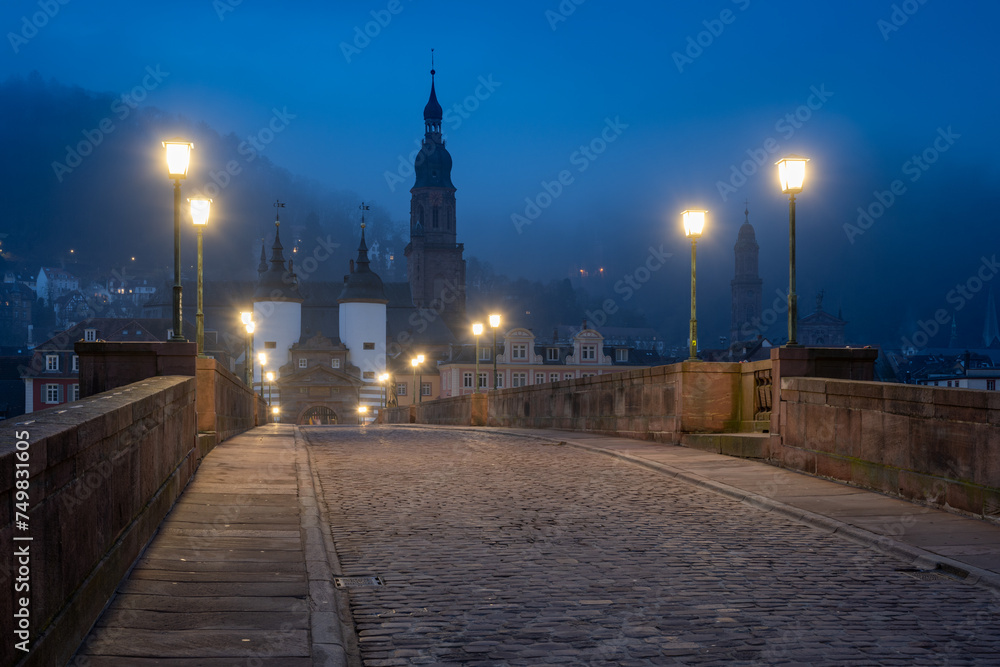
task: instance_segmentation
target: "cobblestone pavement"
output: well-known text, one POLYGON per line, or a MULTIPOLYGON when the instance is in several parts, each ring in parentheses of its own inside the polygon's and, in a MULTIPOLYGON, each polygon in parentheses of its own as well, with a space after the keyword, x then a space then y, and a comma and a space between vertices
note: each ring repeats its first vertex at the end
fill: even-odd
POLYGON ((304 428, 311 457, 319 476, 337 549, 345 576, 378 575, 386 585, 348 589, 364 665, 752 665, 937 665, 1000 664, 1000 598, 994 593, 937 574, 899 571, 908 565, 839 538, 608 456, 506 435, 368 426, 360 428, 304 428))

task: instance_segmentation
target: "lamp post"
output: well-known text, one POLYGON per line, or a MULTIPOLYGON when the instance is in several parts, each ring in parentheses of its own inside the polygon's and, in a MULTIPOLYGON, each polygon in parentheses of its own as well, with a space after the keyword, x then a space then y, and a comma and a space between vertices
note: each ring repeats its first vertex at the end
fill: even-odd
POLYGON ((696 307, 696 240, 701 236, 704 226, 706 210, 689 210, 682 212, 683 224, 686 236, 691 239, 691 307, 690 330, 690 361, 697 361, 697 330, 696 307))
POLYGON ((252 312, 246 311, 241 311, 240 315, 241 323, 246 327, 245 344, 245 378, 247 386, 252 386, 252 378, 250 366, 251 362, 250 357, 251 353, 250 340, 250 330, 249 326, 252 321, 252 312))
POLYGON ((180 236, 181 180, 186 178, 188 170, 191 151, 193 147, 192 143, 178 139, 163 141, 162 144, 166 150, 166 156, 169 178, 174 179, 174 274, 173 297, 173 334, 170 341, 175 342, 187 342, 183 335, 181 310, 182 296, 180 246, 180 236))
POLYGON ((379 374, 379 381, 382 385, 382 403, 381 407, 384 409, 386 407, 387 393, 387 383, 389 379, 389 375, 387 373, 379 374))
POLYGON ((492 314, 488 316, 490 325, 493 330, 493 389, 497 390, 497 353, 496 340, 497 330, 500 325, 501 318, 499 314, 492 314))
POLYGON ((483 327, 482 323, 473 323, 473 332, 476 338, 475 360, 474 393, 478 393, 479 383, 479 355, 480 357, 479 347, 480 337, 483 331, 483 327))
POLYGON ((253 377, 254 373, 253 364, 253 336, 255 329, 255 323, 251 320, 246 326, 246 330, 248 335, 249 347, 247 356, 248 370, 248 379, 247 383, 252 392, 253 377))
POLYGON ((211 204, 213 200, 209 198, 189 198, 191 216, 197 232, 197 303, 196 326, 197 354, 204 357, 204 325, 203 302, 203 231, 209 219, 211 204))
POLYGON ((415 392, 416 393, 411 400, 411 404, 418 402, 422 403, 422 394, 420 384, 422 384, 422 372, 418 381, 417 369, 424 361, 426 357, 422 354, 418 354, 416 357, 411 359, 411 364, 413 368, 415 392), (417 395, 416 394, 419 394, 419 400, 417 395))
POLYGON ((260 366, 262 376, 261 397, 262 401, 264 398, 264 376, 267 357, 266 353, 262 351, 263 352, 258 353, 258 359, 260 366))
POLYGON ((795 195, 802 192, 805 175, 805 166, 808 159, 797 155, 790 155, 777 161, 779 181, 782 192, 789 195, 789 282, 788 305, 788 340, 785 347, 797 347, 797 308, 795 255, 796 245, 795 218, 795 195))
POLYGON ((280 422, 280 408, 276 406, 271 408, 273 420, 276 423, 280 422))
POLYGON ((267 405, 270 406, 272 401, 272 385, 274 378, 274 371, 267 371, 266 376, 267 381, 268 385, 267 398, 267 405))
POLYGON ((359 420, 359 424, 364 426, 365 422, 365 417, 368 409, 366 405, 362 405, 358 407, 359 420))

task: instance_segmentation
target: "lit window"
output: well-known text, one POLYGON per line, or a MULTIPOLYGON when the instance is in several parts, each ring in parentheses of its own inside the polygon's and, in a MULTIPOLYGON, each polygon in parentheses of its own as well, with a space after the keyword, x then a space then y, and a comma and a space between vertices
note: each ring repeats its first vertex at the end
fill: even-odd
POLYGON ((421 396, 431 396, 431 383, 427 382, 421 382, 421 396))
POLYGON ((592 361, 596 359, 596 346, 592 345, 585 345, 581 347, 582 356, 582 360, 587 361, 592 361))
POLYGON ((546 353, 546 359, 549 361, 559 361, 559 348, 547 348, 546 353))
POLYGON ((463 387, 468 388, 472 388, 473 384, 473 373, 469 372, 463 373, 463 387))
POLYGON ((628 362, 628 349, 624 348, 620 348, 615 350, 616 358, 615 358, 616 362, 628 362))
POLYGON ((512 359, 519 360, 527 360, 527 344, 523 343, 517 343, 512 345, 512 359))
POLYGON ((299 358, 298 361, 298 366, 300 369, 305 368, 307 367, 307 363, 308 363, 306 358, 299 358))
POLYGON ((59 371, 59 359, 58 355, 46 355, 46 371, 59 371))
POLYGON ((527 385, 527 374, 522 372, 512 373, 512 387, 519 387, 527 385))
POLYGON ((340 368, 341 360, 338 358, 333 358, 331 362, 331 367, 335 369, 336 369, 340 368))
POLYGON ((374 350, 376 345, 372 342, 364 342, 363 345, 363 349, 366 350, 374 350))
POLYGON ((407 396, 407 385, 404 381, 396 384, 396 392, 397 396, 407 396))
POLYGON ((77 372, 79 371, 79 358, 77 355, 73 355, 72 360, 72 371, 77 372))

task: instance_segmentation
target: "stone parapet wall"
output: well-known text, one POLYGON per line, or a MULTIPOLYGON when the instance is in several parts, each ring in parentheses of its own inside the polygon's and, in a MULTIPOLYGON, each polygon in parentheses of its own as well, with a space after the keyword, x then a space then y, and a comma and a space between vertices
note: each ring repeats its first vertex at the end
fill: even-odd
POLYGON ((7 420, 0 446, 0 539, 7 547, 0 551, 0 576, 8 593, 0 596, 0 630, 5 638, 0 651, 0 665, 64 665, 99 615, 123 577, 193 475, 200 459, 196 434, 196 382, 194 377, 163 376, 154 377, 22 418, 22 422, 7 420), (15 611, 21 597, 27 598, 30 655, 15 649, 15 611), (13 594, 13 581, 23 564, 13 559, 15 547, 28 546, 29 590, 13 594), (18 525, 18 491, 26 492, 27 530, 18 525), (15 477, 19 463, 27 462, 28 477, 15 477), (30 537, 31 541, 15 541, 14 537, 30 537))
POLYGON ((781 380, 781 438, 771 437, 769 457, 781 465, 857 484, 864 487, 914 500, 927 501, 1000 521, 1000 392, 828 379, 792 377, 781 380))
POLYGON ((269 421, 265 403, 242 380, 211 358, 197 358, 197 397, 198 431, 202 433, 214 432, 216 445, 255 426, 269 421))

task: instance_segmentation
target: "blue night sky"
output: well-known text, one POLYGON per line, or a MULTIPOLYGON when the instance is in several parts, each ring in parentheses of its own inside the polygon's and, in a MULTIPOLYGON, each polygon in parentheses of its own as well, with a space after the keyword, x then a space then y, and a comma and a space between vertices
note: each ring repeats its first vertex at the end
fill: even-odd
MULTIPOLYGON (((467 253, 512 276, 550 279, 603 268, 612 281, 632 273, 659 246, 674 256, 651 279, 645 295, 683 307, 688 287, 689 247, 680 227, 679 212, 687 208, 708 208, 709 222, 699 248, 699 303, 709 335, 728 329, 732 251, 747 199, 759 244, 765 308, 787 284, 787 198, 777 189, 774 160, 791 152, 811 157, 809 179, 798 206, 800 310, 809 313, 816 291, 826 289, 826 310, 842 308, 856 338, 877 330, 865 323, 892 316, 877 335, 897 339, 940 308, 953 308, 946 295, 1000 248, 997 241, 998 49, 996 35, 1000 4, 986 1, 847 1, 828 3, 746 0, 676 3, 546 0, 482 3, 418 0, 325 3, 210 0, 163 3, 70 1, 14 53, 10 36, 46 2, 4 2, 0 22, 7 37, 0 76, 40 74, 85 89, 122 94, 142 83, 148 66, 169 73, 144 103, 244 137, 265 128, 275 107, 295 116, 263 151, 279 166, 380 205, 400 223, 408 218, 410 175, 390 184, 424 130, 421 113, 429 91, 430 47, 435 48, 437 83, 459 205, 458 231, 467 253), (566 169, 573 179, 530 224, 516 228, 513 220, 566 169), (848 229, 896 179, 898 196, 867 228, 848 229), (387 24, 366 41, 355 42, 359 30, 375 32, 373 12, 387 24), (926 151, 933 164, 909 162, 926 151)), ((985 288, 966 312, 985 312, 985 288)), ((969 327, 982 328, 982 317, 969 315, 969 327)))

